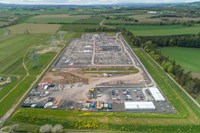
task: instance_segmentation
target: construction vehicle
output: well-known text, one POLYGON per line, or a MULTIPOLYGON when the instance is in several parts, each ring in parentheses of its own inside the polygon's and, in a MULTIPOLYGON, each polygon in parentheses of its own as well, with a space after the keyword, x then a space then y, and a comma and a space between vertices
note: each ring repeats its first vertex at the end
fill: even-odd
POLYGON ((94 98, 95 89, 91 89, 89 90, 90 94, 90 97, 91 99, 94 98))

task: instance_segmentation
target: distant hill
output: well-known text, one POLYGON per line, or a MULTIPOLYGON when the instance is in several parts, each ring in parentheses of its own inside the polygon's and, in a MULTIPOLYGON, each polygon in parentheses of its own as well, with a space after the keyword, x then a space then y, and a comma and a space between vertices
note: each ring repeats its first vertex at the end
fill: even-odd
POLYGON ((188 4, 195 6, 200 6, 200 2, 193 2, 188 4))
POLYGON ((0 3, 0 7, 20 7, 18 6, 22 7, 27 6, 25 7, 38 6, 49 6, 53 7, 56 6, 120 6, 135 7, 148 7, 155 6, 153 7, 158 6, 167 6, 165 5, 170 6, 170 5, 177 6, 181 5, 188 6, 200 6, 200 2, 193 2, 191 3, 120 3, 116 4, 100 5, 25 5, 19 4, 21 5, 17 4, 10 4, 0 3))
POLYGON ((15 4, 10 4, 0 3, 0 7, 10 7, 19 6, 15 4))

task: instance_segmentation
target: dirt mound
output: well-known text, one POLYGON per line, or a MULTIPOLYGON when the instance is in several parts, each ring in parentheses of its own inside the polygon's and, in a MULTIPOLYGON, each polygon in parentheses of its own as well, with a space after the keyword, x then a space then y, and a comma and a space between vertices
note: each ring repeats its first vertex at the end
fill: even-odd
POLYGON ((42 81, 45 82, 60 84, 70 84, 83 82, 84 83, 88 83, 88 79, 86 78, 79 77, 73 74, 65 72, 48 72, 44 77, 42 81))

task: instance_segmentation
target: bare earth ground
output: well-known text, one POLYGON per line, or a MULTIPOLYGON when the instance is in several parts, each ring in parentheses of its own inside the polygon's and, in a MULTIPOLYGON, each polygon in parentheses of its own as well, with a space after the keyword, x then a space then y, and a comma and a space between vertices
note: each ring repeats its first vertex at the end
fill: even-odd
POLYGON ((87 83, 88 81, 88 79, 86 78, 81 78, 73 74, 65 72, 48 72, 44 77, 42 81, 42 82, 46 82, 60 84, 71 84, 81 82, 87 83))
MULTIPOLYGON (((42 82, 47 82, 59 84, 67 84, 63 87, 59 87, 59 90, 63 90, 61 91, 54 91, 52 95, 56 97, 57 100, 57 97, 63 97, 60 99, 65 100, 87 100, 87 96, 89 91, 89 89, 94 88, 102 83, 115 84, 119 81, 123 82, 124 83, 130 83, 134 84, 137 83, 141 83, 144 79, 144 78, 141 72, 137 73, 138 74, 122 75, 118 75, 111 77, 105 77, 102 75, 97 74, 95 75, 83 74, 81 70, 82 69, 70 68, 68 69, 64 69, 60 72, 51 72, 53 71, 46 73, 46 74, 42 80, 42 82), (85 83, 81 86, 77 85, 80 83, 85 83)), ((108 97, 105 95, 101 97, 101 98, 105 100, 108 97)))
POLYGON ((200 78, 200 73, 192 73, 192 75, 193 77, 200 78))

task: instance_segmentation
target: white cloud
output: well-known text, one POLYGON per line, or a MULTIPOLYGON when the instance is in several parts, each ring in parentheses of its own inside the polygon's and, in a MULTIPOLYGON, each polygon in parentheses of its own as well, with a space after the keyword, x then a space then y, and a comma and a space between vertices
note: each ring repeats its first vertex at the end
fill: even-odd
POLYGON ((169 3, 186 2, 192 2, 195 0, 142 0, 144 1, 138 0, 0 0, 0 3, 5 3, 22 4, 79 4, 83 5, 88 4, 105 4, 122 3, 169 3))

